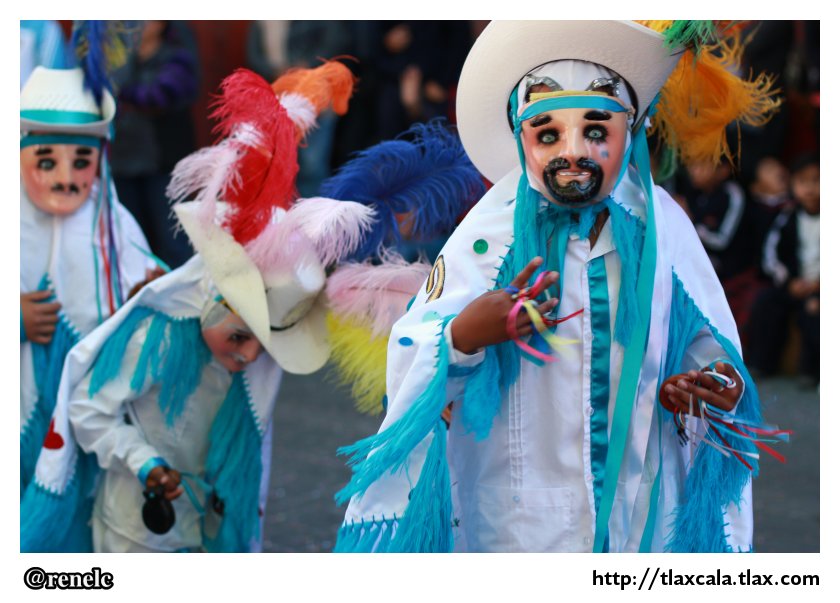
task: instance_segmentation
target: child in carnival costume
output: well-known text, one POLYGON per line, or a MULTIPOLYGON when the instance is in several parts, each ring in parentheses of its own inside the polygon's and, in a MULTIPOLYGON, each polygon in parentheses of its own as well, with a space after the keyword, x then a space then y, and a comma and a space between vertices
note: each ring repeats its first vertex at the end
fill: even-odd
POLYGON ((245 552, 260 549, 262 515, 266 499, 272 412, 283 370, 303 374, 320 369, 329 355, 323 296, 326 264, 353 250, 371 217, 364 206, 346 203, 330 212, 332 218, 313 226, 306 224, 307 206, 324 200, 294 200, 297 146, 321 110, 330 104, 341 113, 354 86, 352 74, 340 63, 328 63, 316 69, 291 73, 271 85, 244 69, 226 79, 217 113, 224 140, 187 158, 177 166, 169 189, 175 199, 195 194, 196 200, 175 205, 176 213, 198 254, 182 267, 148 284, 110 319, 70 351, 47 444, 40 456, 34 481, 24 497, 28 513, 21 516, 21 549, 39 551, 200 551, 245 552))
POLYGON ((775 107, 766 77, 745 83, 726 70, 739 53, 736 28, 727 27, 723 38, 711 23, 663 22, 492 22, 477 40, 465 64, 458 87, 458 128, 467 153, 485 177, 495 183, 450 237, 409 311, 392 329, 388 347, 387 414, 379 433, 339 451, 350 456, 353 476, 336 500, 350 502, 335 551, 594 551, 747 551, 752 549, 751 477, 757 470, 757 448, 770 449, 760 440, 785 434, 762 427, 756 389, 743 364, 735 326, 720 285, 689 219, 665 191, 652 185, 645 131, 647 119, 681 158, 729 156, 723 128, 733 120, 762 124, 775 107))
MULTIPOLYGON (((49 69, 37 66, 21 91, 20 110, 21 205, 20 210, 21 395, 20 406, 20 496, 32 478, 36 460, 47 432, 65 356, 74 344, 110 316, 125 302, 132 287, 144 280, 155 265, 144 237, 132 215, 120 204, 108 169, 107 154, 116 107, 105 76, 85 64, 85 69, 49 69)), ((97 42, 91 36, 86 46, 89 50, 99 43, 110 49, 114 42, 97 42)))

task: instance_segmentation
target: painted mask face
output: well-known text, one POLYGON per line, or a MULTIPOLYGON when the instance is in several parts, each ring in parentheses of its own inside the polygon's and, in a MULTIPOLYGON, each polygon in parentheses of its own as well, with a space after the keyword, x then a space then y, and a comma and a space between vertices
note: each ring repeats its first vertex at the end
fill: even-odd
POLYGON ((627 114, 586 108, 570 108, 544 112, 522 123, 522 143, 526 164, 532 184, 547 199, 565 207, 584 207, 601 201, 611 193, 618 177, 625 151, 625 142, 627 130, 627 114))
POLYGON ((27 146, 20 150, 21 174, 26 192, 35 206, 45 212, 56 215, 69 215, 76 211, 88 198, 97 173, 100 150, 94 147, 70 144, 47 144, 27 146))
POLYGON ((263 349, 259 341, 240 317, 228 311, 227 314, 218 321, 207 321, 202 326, 202 337, 216 360, 229 371, 236 372, 244 370, 248 364, 256 360, 263 349))

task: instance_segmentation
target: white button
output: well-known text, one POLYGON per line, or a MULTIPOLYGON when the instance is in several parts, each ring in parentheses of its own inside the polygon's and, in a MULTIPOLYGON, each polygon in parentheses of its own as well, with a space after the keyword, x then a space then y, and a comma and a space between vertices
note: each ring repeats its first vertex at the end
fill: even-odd
POLYGON ((588 409, 588 413, 590 416, 594 414, 595 411, 593 407, 589 407, 588 409))
POLYGON ((585 374, 588 378, 591 374, 591 372, 590 368, 586 367, 584 371, 585 374))
POLYGON ((518 495, 514 495, 516 496, 513 496, 513 500, 515 503, 519 503, 520 501, 520 497, 518 495))
POLYGON ((592 540, 591 538, 587 536, 588 537, 584 537, 583 541, 585 545, 589 546, 592 542, 592 540))

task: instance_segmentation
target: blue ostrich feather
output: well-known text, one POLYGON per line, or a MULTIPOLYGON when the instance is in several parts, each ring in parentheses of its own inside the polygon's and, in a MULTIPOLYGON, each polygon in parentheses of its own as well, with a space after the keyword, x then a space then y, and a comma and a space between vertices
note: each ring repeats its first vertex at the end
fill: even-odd
POLYGON ((392 245, 400 240, 397 214, 412 214, 413 220, 411 236, 414 240, 426 241, 451 232, 460 216, 476 202, 485 189, 481 176, 469 160, 457 135, 440 120, 424 124, 416 124, 397 139, 383 142, 360 152, 340 169, 338 173, 323 183, 320 194, 325 197, 346 201, 354 201, 372 206, 379 216, 374 227, 352 259, 361 260, 375 255, 382 245, 392 245))

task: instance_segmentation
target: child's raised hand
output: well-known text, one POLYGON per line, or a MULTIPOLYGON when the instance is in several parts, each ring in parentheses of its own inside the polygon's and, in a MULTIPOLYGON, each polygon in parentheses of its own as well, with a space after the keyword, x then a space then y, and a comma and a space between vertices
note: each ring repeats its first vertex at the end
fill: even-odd
POLYGON ((699 402, 701 400, 724 411, 728 412, 734 409, 744 389, 744 384, 737 372, 730 364, 723 362, 717 362, 714 367, 714 371, 726 376, 734 382, 734 387, 728 388, 712 376, 701 371, 693 370, 684 373, 673 375, 664 381, 660 390, 660 400, 670 402, 672 408, 684 413, 689 413, 690 400, 693 395, 692 413, 695 417, 700 415, 699 402))
POLYGON ((20 294, 20 304, 26 338, 32 342, 45 345, 50 343, 59 319, 58 314, 62 304, 55 302, 48 303, 44 301, 53 295, 53 291, 45 290, 20 294))
POLYGON ((165 498, 169 500, 173 500, 179 497, 184 491, 180 484, 181 482, 181 475, 177 470, 160 465, 151 470, 148 475, 146 481, 146 488, 150 490, 161 489, 165 498))
MULTIPOLYGON (((455 348, 463 353, 474 353, 481 348, 506 341, 510 339, 506 326, 508 315, 515 303, 510 292, 501 289, 487 292, 474 300, 452 320, 451 327, 452 340, 455 348)), ((527 287, 531 277, 543 261, 541 257, 535 257, 509 285, 521 289, 527 287)), ((517 318, 517 332, 520 337, 530 334, 533 328, 526 313, 522 312, 517 318)), ((556 283, 559 277, 558 272, 549 272, 535 291, 535 295, 541 293, 548 287, 556 283)), ((536 307, 539 313, 544 314, 554 308, 558 302, 557 298, 551 298, 536 307)))

